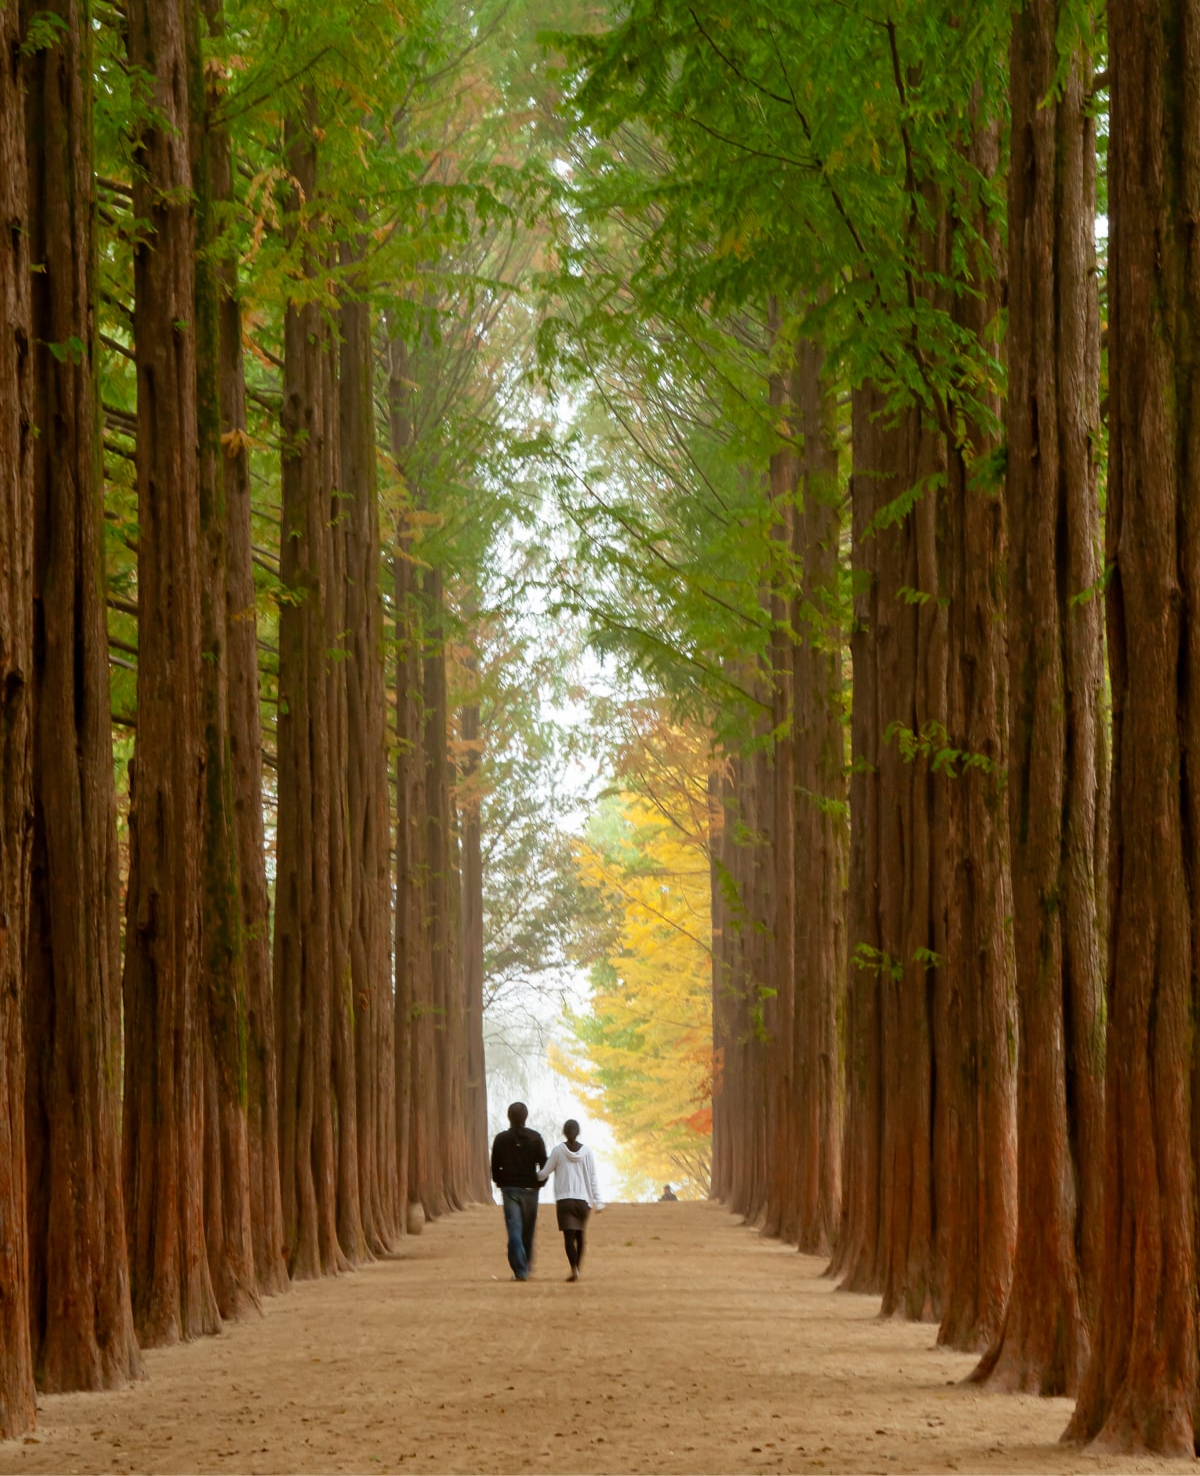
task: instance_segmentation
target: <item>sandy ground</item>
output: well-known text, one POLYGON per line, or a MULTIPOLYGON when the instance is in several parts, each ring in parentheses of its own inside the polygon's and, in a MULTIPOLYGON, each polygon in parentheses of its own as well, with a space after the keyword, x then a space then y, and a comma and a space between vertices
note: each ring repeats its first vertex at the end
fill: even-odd
POLYGON ((36 1435, 0 1445, 0 1472, 374 1472, 862 1472, 1182 1470, 1178 1462, 1105 1458, 1058 1445, 1071 1406, 1065 1401, 987 1394, 961 1384, 974 1360, 934 1349, 932 1327, 879 1322, 875 1300, 836 1292, 817 1262, 759 1236, 715 1205, 615 1205, 592 1220, 583 1282, 570 1286, 551 1204, 542 1203, 538 1264, 526 1285, 508 1280, 500 1209, 482 1207, 431 1225, 393 1258, 336 1280, 302 1285, 222 1336, 148 1354, 148 1379, 121 1394, 43 1396, 36 1435))

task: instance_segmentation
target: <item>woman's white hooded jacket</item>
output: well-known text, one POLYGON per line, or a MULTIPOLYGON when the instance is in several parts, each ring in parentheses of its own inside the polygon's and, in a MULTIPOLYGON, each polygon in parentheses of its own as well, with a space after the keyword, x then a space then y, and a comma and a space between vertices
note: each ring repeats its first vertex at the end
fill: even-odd
POLYGON ((574 1153, 565 1143, 558 1143, 553 1149, 544 1167, 538 1171, 538 1178, 544 1183, 552 1173, 555 1179, 554 1192, 556 1200, 568 1199, 581 1200, 598 1211, 604 1208, 599 1192, 594 1156, 590 1148, 581 1144, 574 1153))

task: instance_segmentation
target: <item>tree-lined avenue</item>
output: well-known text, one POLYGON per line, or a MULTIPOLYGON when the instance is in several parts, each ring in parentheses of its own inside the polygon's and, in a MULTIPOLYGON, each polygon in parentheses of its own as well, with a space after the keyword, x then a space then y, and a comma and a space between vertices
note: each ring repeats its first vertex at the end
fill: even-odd
MULTIPOLYGON (((804 1256, 745 1227, 717 1205, 613 1205, 593 1221, 582 1283, 570 1286, 550 1204, 542 1205, 535 1275, 523 1286, 508 1281, 499 1207, 475 1207, 406 1240, 400 1252, 347 1278, 308 1284, 220 1337, 146 1354, 149 1379, 113 1397, 43 1396, 36 1442, 0 1446, 2 1476, 42 1471, 251 1472, 754 1472, 1129 1471, 1131 1464, 1058 1444, 1071 1404, 1029 1395, 1002 1397, 962 1383, 974 1360, 931 1344, 922 1326, 878 1319, 873 1299, 839 1292, 818 1258, 804 1256)), ((1169 1461, 1142 1457, 1137 1471, 1177 1470, 1169 1461)))

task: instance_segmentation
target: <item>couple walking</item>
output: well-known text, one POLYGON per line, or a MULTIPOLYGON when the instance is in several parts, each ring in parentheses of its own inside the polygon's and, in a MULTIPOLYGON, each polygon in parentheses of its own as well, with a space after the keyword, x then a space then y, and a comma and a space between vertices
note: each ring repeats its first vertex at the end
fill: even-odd
POLYGON ((541 1134, 527 1127, 528 1108, 521 1102, 513 1102, 508 1109, 509 1128, 497 1134, 493 1142, 491 1160, 493 1180, 501 1190, 508 1241, 508 1259, 515 1281, 527 1281, 532 1261, 540 1185, 554 1174, 558 1228, 562 1231, 570 1272, 567 1281, 578 1282, 584 1247, 584 1231, 591 1209, 602 1210, 593 1153, 579 1141, 579 1125, 573 1118, 563 1125, 564 1142, 556 1145, 548 1157, 541 1134))

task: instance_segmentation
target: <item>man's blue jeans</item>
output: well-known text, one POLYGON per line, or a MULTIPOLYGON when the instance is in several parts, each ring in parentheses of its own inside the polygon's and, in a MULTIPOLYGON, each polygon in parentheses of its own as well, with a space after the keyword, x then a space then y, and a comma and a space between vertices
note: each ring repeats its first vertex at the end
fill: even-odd
POLYGON ((508 1238, 507 1255, 513 1273, 517 1280, 527 1280, 532 1262, 539 1190, 530 1188, 503 1188, 502 1201, 508 1238))

